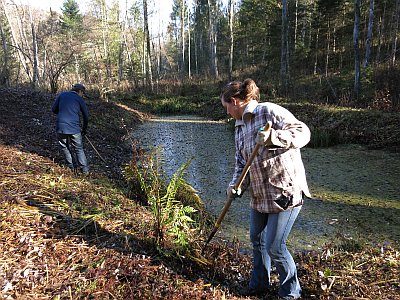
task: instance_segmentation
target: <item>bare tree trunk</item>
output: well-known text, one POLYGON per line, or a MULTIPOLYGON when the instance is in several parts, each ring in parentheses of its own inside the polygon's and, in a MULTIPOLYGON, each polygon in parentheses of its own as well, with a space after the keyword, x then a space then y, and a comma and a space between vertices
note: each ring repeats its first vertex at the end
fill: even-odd
POLYGON ((385 0, 383 12, 381 17, 380 18, 379 22, 378 39, 378 44, 377 48, 376 61, 378 62, 380 61, 381 53, 381 49, 383 37, 384 28, 386 9, 386 2, 385 0))
POLYGON ((102 0, 100 6, 101 4, 101 17, 102 29, 101 27, 102 32, 104 60, 106 67, 106 75, 107 79, 111 79, 111 70, 110 55, 108 47, 108 36, 109 32, 108 25, 108 14, 106 2, 105 0, 102 0))
POLYGON ((158 42, 158 47, 157 64, 157 81, 159 81, 161 77, 162 65, 162 48, 161 35, 161 31, 159 27, 158 42))
POLYGON ((211 72, 214 77, 214 79, 218 78, 219 74, 218 73, 218 68, 216 48, 217 39, 216 28, 216 11, 215 13, 216 8, 216 4, 211 2, 213 2, 213 0, 208 0, 209 16, 209 40, 210 44, 211 64, 211 72))
POLYGON ((361 86, 360 64, 359 38, 360 16, 360 10, 361 0, 355 0, 355 10, 354 8, 355 14, 354 26, 353 35, 354 52, 355 56, 355 74, 354 91, 356 99, 358 99, 360 94, 361 86))
POLYGON ((78 56, 75 52, 73 56, 74 58, 74 65, 75 69, 76 81, 79 82, 81 81, 80 70, 80 66, 78 58, 78 56))
POLYGON ((143 0, 144 16, 144 25, 145 35, 147 55, 147 59, 145 60, 147 64, 146 74, 146 78, 147 84, 150 84, 151 91, 153 92, 153 80, 152 73, 151 54, 151 50, 150 37, 148 25, 148 15, 147 4, 147 0, 143 0))
POLYGON ((191 38, 190 21, 190 11, 188 11, 187 15, 188 33, 188 78, 191 79, 191 38))
POLYGON ((285 94, 287 95, 289 81, 288 83, 289 67, 289 60, 288 37, 288 0, 282 0, 282 22, 281 45, 281 67, 280 71, 281 79, 281 85, 283 86, 285 94))
POLYGON ((30 7, 29 8, 29 13, 31 26, 32 36, 32 42, 33 62, 33 68, 32 81, 32 85, 34 89, 38 86, 39 82, 39 77, 38 58, 38 49, 36 33, 35 26, 33 19, 32 14, 30 7))
POLYGON ((0 74, 0 85, 3 85, 7 87, 10 85, 10 76, 9 65, 8 61, 9 55, 8 46, 5 34, 1 20, 0 21, 0 33, 2 41, 2 45, 4 53, 4 60, 2 68, 0 74))
POLYGON ((297 49, 297 39, 298 23, 298 0, 296 0, 295 3, 295 18, 294 35, 294 49, 297 49))
POLYGON ((392 60, 392 65, 394 65, 396 61, 397 44, 398 38, 399 17, 399 0, 396 0, 395 17, 395 22, 394 37, 393 41, 392 60))
MULTIPOLYGON (((147 63, 146 56, 147 58, 146 45, 146 35, 142 43, 142 51, 143 55, 142 62, 142 74, 144 75, 143 80, 143 88, 146 84, 147 86, 147 63)), ((143 23, 143 30, 145 33, 145 28, 143 23)))
POLYGON ((181 77, 184 78, 185 66, 185 0, 182 0, 181 3, 180 26, 181 24, 181 77))
POLYGON ((326 38, 327 45, 326 49, 325 64, 325 76, 327 79, 328 75, 329 63, 330 47, 331 31, 330 24, 331 24, 330 20, 328 20, 328 24, 327 29, 328 29, 327 34, 327 40, 326 38))
POLYGON ((369 17, 368 26, 368 30, 366 44, 366 50, 364 63, 364 67, 367 67, 369 64, 370 55, 371 51, 371 44, 373 28, 374 10, 374 0, 370 0, 369 17))
POLYGON ((195 30, 194 32, 194 44, 195 44, 194 48, 195 54, 194 52, 195 59, 195 63, 196 75, 200 74, 199 73, 198 64, 198 48, 200 48, 200 45, 199 46, 198 43, 199 41, 199 45, 200 43, 200 39, 198 37, 198 33, 197 35, 195 30))
POLYGON ((18 54, 19 60, 24 70, 30 81, 31 83, 32 81, 32 76, 24 58, 24 54, 18 42, 15 32, 14 28, 12 25, 12 23, 7 11, 4 1, 4 0, 1 1, 3 7, 6 18, 8 22, 12 37, 14 43, 14 47, 16 48, 18 54))
POLYGON ((125 19, 120 26, 120 39, 118 57, 118 80, 119 82, 122 81, 123 77, 123 69, 124 61, 123 57, 125 45, 124 40, 125 22, 126 19, 125 19))
POLYGON ((313 74, 315 75, 317 74, 318 62, 318 56, 319 40, 319 30, 321 29, 317 28, 315 44, 315 50, 314 67, 313 74))
POLYGON ((334 24, 333 33, 332 48, 332 53, 335 54, 336 54, 337 50, 336 45, 337 47, 336 42, 336 28, 334 24))
POLYGON ((157 58, 156 57, 157 65, 157 70, 156 74, 157 74, 156 78, 157 84, 157 89, 158 91, 158 86, 160 78, 161 78, 162 66, 162 47, 161 36, 162 38, 161 29, 161 4, 162 3, 158 2, 158 37, 157 35, 158 41, 158 52, 159 53, 155 54, 157 58))
POLYGON ((229 3, 229 25, 230 41, 229 60, 229 81, 233 80, 232 79, 233 67, 233 59, 234 43, 233 26, 234 14, 234 10, 235 0, 230 0, 229 3))

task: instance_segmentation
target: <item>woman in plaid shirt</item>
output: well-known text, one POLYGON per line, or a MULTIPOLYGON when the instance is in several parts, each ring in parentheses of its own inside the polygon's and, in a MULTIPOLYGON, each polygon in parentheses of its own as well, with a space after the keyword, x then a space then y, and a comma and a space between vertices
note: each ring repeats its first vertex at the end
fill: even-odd
POLYGON ((250 186, 251 197, 250 206, 250 236, 253 247, 253 269, 249 286, 241 293, 245 295, 260 295, 265 294, 270 284, 271 261, 275 266, 280 278, 279 296, 285 299, 295 299, 300 297, 301 289, 297 275, 296 265, 286 246, 286 241, 293 225, 302 207, 304 196, 311 197, 307 184, 305 171, 300 152, 300 148, 304 147, 310 140, 310 129, 285 108, 269 102, 263 103, 258 103, 260 96, 259 89, 252 79, 247 79, 243 82, 234 81, 225 86, 221 95, 221 102, 229 115, 236 119, 235 128, 235 143, 236 147, 235 162, 235 172, 227 190, 228 196, 237 196, 241 191, 234 191, 233 188, 254 148, 258 144, 262 145, 242 185, 244 190, 250 186), (267 131, 259 130, 270 121, 272 125, 271 130, 267 131))

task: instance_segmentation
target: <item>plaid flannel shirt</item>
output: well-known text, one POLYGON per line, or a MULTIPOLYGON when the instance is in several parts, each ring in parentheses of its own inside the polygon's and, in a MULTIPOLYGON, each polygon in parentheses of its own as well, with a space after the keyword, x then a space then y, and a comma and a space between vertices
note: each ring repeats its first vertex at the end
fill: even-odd
POLYGON ((311 198, 307 183, 305 171, 300 152, 300 148, 306 145, 310 139, 310 130, 304 123, 296 119, 293 114, 286 109, 276 104, 268 102, 262 104, 253 99, 246 107, 241 120, 237 120, 235 124, 235 143, 236 147, 234 175, 230 185, 234 185, 240 176, 247 161, 256 145, 256 139, 257 133, 268 121, 272 121, 271 138, 273 146, 261 147, 258 154, 254 160, 242 185, 242 191, 250 187, 251 195, 250 207, 264 213, 277 213, 284 210, 274 202, 282 196, 291 197, 293 202, 292 206, 303 205, 303 194, 311 198))

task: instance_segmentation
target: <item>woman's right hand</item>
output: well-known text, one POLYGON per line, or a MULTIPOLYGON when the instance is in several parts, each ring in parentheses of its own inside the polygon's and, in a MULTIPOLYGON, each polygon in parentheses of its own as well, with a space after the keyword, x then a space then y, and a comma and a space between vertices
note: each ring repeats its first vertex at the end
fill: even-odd
POLYGON ((233 198, 240 197, 242 196, 242 192, 241 189, 235 190, 234 186, 229 185, 226 191, 226 193, 228 198, 233 198))

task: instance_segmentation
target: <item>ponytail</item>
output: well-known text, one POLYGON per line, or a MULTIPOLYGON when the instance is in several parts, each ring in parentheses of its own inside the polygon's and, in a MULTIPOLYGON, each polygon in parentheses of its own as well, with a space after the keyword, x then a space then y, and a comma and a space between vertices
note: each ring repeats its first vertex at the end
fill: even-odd
POLYGON ((243 99, 246 103, 252 100, 254 100, 259 101, 260 97, 260 92, 258 87, 253 79, 248 78, 247 80, 246 78, 242 84, 242 85, 244 92, 245 98, 243 99))
POLYGON ((247 79, 243 82, 237 81, 233 81, 229 83, 224 87, 222 92, 220 96, 224 101, 230 103, 232 97, 240 100, 246 103, 252 100, 260 101, 260 94, 259 89, 253 79, 247 79))

